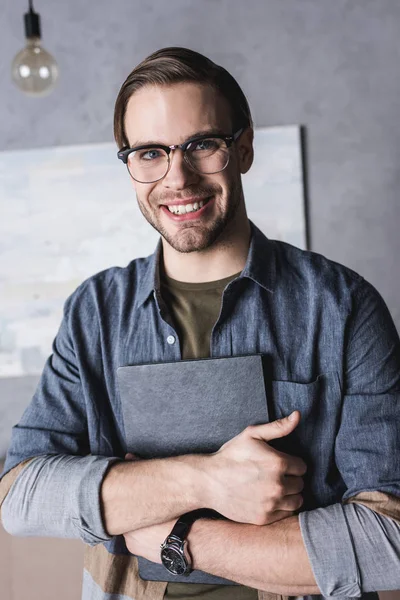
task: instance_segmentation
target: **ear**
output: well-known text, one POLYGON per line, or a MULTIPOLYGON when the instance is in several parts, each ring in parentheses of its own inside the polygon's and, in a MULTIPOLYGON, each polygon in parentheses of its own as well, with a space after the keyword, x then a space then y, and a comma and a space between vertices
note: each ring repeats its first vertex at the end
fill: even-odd
POLYGON ((241 174, 245 174, 250 168, 253 162, 254 155, 253 144, 254 132, 252 128, 248 126, 242 133, 239 137, 236 142, 237 150, 238 154, 239 166, 241 174))

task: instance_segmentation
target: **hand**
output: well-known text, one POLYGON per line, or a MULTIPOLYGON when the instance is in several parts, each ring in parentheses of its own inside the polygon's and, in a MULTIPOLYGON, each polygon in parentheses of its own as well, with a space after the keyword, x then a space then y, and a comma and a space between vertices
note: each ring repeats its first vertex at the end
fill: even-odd
POLYGON ((176 518, 174 520, 129 532, 124 535, 125 540, 128 550, 133 554, 147 559, 153 562, 161 564, 161 549, 160 547, 172 530, 176 522, 176 518))
POLYGON ((296 428, 300 420, 299 410, 288 417, 261 425, 249 426, 237 436, 226 443, 215 453, 210 456, 208 473, 211 479, 210 506, 233 521, 260 525, 269 524, 292 515, 299 509, 303 501, 300 493, 304 486, 302 477, 305 473, 307 467, 302 459, 280 452, 268 445, 269 441, 286 436, 296 428))

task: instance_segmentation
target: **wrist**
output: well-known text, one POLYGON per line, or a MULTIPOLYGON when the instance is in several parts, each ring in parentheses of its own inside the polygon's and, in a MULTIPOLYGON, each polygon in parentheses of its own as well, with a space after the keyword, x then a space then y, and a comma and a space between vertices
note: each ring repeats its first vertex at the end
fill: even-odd
POLYGON ((202 488, 201 492, 203 501, 203 506, 214 510, 220 513, 224 504, 223 499, 223 491, 221 488, 220 478, 221 474, 221 463, 219 453, 212 453, 214 454, 203 455, 201 464, 202 476, 201 484, 202 488))
POLYGON ((213 558, 210 552, 210 534, 215 539, 218 535, 219 528, 224 527, 227 522, 211 519, 199 519, 193 523, 187 539, 192 562, 193 569, 200 570, 211 574, 215 574, 213 571, 213 558))
POLYGON ((208 469, 209 459, 208 455, 197 454, 195 455, 187 455, 175 458, 180 462, 183 461, 188 468, 182 483, 190 497, 189 503, 186 512, 203 508, 213 508, 212 503, 212 494, 208 469))

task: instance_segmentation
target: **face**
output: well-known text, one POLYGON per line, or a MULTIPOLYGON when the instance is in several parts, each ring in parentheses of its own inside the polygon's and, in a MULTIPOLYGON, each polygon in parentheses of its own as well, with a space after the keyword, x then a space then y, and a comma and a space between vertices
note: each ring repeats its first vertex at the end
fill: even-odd
MULTIPOLYGON (((226 237, 234 228, 240 214, 245 217, 241 175, 250 168, 252 160, 252 130, 247 128, 230 148, 228 166, 221 172, 209 175, 198 173, 185 162, 182 149, 173 150, 170 156, 170 169, 163 179, 154 183, 139 183, 132 179, 140 209, 145 218, 160 234, 165 242, 178 252, 185 253, 203 251, 218 243, 223 243, 226 237), (180 213, 190 203, 194 211, 183 214, 175 214, 179 208, 180 213), (197 208, 196 202, 204 205, 197 208)), ((233 131, 229 107, 224 98, 208 85, 192 83, 181 83, 168 86, 147 86, 134 93, 128 102, 125 121, 125 127, 130 147, 151 143, 167 145, 180 144, 197 135, 215 133, 231 135, 233 131)))

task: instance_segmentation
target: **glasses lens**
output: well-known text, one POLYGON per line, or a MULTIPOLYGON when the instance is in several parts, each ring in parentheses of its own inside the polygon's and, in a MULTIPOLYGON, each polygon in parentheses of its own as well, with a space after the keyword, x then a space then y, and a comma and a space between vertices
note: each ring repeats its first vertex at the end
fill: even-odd
POLYGON ((186 150, 185 156, 188 163, 200 173, 209 174, 216 173, 223 170, 227 165, 229 161, 229 151, 224 140, 216 138, 210 138, 197 141, 193 141, 186 150))
POLYGON ((128 156, 127 166, 132 177, 139 182, 148 183, 156 181, 164 177, 168 169, 168 154, 161 148, 154 147, 156 148, 150 148, 138 150, 130 153, 128 156))

